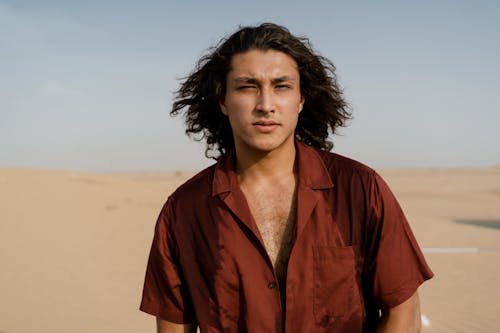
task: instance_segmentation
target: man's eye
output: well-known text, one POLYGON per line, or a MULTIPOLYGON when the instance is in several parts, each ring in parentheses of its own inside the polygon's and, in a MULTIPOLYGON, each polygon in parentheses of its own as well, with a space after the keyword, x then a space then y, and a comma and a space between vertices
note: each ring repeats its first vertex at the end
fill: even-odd
POLYGON ((255 86, 248 85, 242 85, 244 86, 239 86, 238 85, 237 90, 247 90, 255 88, 255 86))
POLYGON ((285 84, 281 84, 283 85, 276 85, 276 88, 282 90, 282 89, 286 89, 290 88, 290 86, 285 84))

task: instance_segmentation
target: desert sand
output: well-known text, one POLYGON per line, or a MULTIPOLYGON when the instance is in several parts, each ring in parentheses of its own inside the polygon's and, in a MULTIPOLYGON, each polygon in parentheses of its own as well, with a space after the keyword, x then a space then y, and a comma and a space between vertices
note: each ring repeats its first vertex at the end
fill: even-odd
MULTIPOLYGON (((155 332, 154 318, 138 311, 146 262, 157 214, 169 193, 193 174, 184 172, 166 173, 100 174, 51 170, 0 168, 0 333, 21 333, 30 332, 49 333, 70 332, 74 333, 155 332)), ((440 169, 380 170, 399 200, 430 265, 437 276, 420 287, 420 294, 424 324, 422 332, 500 332, 500 168, 440 169)))

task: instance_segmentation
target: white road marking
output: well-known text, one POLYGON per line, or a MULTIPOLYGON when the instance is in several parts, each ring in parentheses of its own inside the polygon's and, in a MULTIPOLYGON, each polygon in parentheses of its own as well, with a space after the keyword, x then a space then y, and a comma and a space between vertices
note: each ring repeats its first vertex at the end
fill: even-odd
POLYGON ((430 321, 427 317, 426 315, 422 314, 421 317, 421 321, 423 326, 425 327, 429 327, 430 325, 430 321))
POLYGON ((480 252, 480 248, 424 248, 422 249, 424 253, 469 253, 480 252))

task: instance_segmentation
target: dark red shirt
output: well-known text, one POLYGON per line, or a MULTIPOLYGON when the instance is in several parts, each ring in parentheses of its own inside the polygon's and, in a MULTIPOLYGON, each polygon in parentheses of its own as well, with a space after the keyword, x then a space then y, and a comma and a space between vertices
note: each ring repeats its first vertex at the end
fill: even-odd
POLYGON ((286 285, 279 285, 256 224, 237 181, 234 154, 226 154, 214 165, 201 172, 181 186, 169 197, 158 218, 146 273, 141 310, 168 321, 178 323, 198 323, 201 332, 338 332, 373 332, 379 316, 379 309, 394 307, 409 298, 421 283, 433 275, 426 263, 401 209, 385 182, 370 168, 339 155, 314 149, 297 142, 298 179, 296 225, 294 243, 288 264, 286 285), (286 312, 283 317, 279 291, 286 291, 286 312))

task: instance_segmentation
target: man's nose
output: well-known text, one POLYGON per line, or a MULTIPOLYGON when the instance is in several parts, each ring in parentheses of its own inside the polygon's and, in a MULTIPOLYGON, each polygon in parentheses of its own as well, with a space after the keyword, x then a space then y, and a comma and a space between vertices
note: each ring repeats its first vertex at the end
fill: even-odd
POLYGON ((259 92, 259 96, 258 100, 257 109, 259 112, 263 112, 267 113, 270 112, 274 112, 274 100, 272 92, 272 89, 268 88, 261 88, 259 92))

